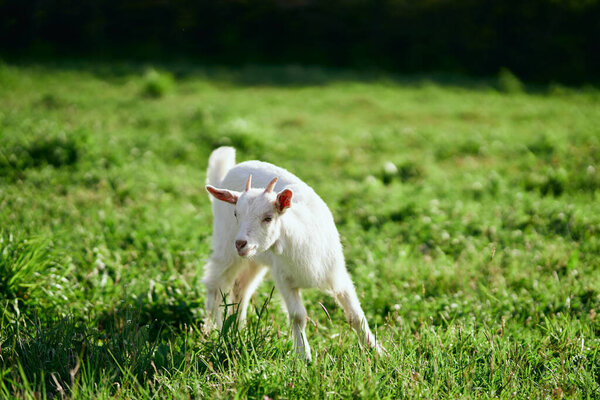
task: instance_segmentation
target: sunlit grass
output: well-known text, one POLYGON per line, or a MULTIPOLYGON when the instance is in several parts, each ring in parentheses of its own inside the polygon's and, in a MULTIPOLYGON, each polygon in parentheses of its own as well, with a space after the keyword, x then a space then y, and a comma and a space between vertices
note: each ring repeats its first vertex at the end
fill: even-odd
POLYGON ((56 66, 0 66, 0 307, 0 392, 5 397, 49 397, 268 398, 377 397, 387 398, 600 397, 600 318, 600 94, 596 89, 532 88, 506 89, 507 79, 479 81, 442 77, 398 77, 294 67, 198 68, 184 64, 156 68, 152 79, 143 65, 66 63, 56 66), (362 350, 339 308, 329 296, 310 290, 303 295, 312 321, 307 331, 315 356, 310 365, 294 358, 287 321, 268 279, 256 294, 248 328, 238 333, 233 325, 222 334, 203 332, 201 268, 209 253, 212 215, 204 186, 208 154, 217 145, 235 145, 239 160, 256 158, 273 162, 295 173, 316 189, 334 211, 348 264, 368 319, 389 353, 381 358, 362 350), (148 94, 154 80, 159 79, 157 95, 148 94))

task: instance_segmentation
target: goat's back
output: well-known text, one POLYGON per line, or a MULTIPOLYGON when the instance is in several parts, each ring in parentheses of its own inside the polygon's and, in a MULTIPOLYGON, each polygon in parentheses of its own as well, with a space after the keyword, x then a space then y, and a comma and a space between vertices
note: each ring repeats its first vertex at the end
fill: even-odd
POLYGON ((278 177, 279 179, 275 187, 275 191, 281 191, 285 186, 301 184, 307 186, 299 178, 290 172, 282 168, 266 162, 253 160, 240 163, 231 168, 225 177, 222 182, 223 187, 232 190, 242 191, 245 187, 245 185, 248 175, 252 174, 252 186, 258 188, 264 188, 274 177, 278 177))
POLYGON ((319 203, 326 207, 324 203, 312 188, 295 175, 285 169, 269 163, 255 160, 242 162, 236 165, 229 171, 223 180, 222 187, 232 190, 240 191, 244 190, 248 175, 252 174, 252 187, 257 188, 264 188, 273 178, 278 177, 278 180, 274 189, 276 193, 286 188, 291 189, 294 193, 294 202, 299 203, 311 203, 315 206, 319 203))

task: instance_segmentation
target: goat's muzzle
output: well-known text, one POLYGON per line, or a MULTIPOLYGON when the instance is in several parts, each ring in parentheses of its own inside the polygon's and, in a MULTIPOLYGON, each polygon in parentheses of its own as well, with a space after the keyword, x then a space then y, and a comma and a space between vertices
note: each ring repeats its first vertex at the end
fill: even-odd
POLYGON ((254 250, 256 249, 256 246, 252 246, 248 244, 246 240, 236 240, 235 244, 239 256, 244 257, 246 257, 252 255, 254 250))
POLYGON ((247 241, 245 240, 236 240, 235 243, 236 248, 238 251, 239 252, 247 246, 247 241))

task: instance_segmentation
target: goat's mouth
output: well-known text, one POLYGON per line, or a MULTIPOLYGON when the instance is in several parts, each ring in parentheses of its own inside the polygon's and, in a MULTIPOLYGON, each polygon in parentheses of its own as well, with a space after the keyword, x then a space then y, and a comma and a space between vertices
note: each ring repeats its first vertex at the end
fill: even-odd
POLYGON ((240 249, 237 251, 239 256, 244 257, 248 257, 254 255, 256 248, 256 246, 245 246, 244 248, 240 249))

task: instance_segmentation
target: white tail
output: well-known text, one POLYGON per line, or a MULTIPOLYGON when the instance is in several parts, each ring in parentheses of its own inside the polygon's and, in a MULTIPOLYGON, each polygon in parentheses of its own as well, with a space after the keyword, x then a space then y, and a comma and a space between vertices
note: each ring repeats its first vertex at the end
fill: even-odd
MULTIPOLYGON (((220 147, 211 153, 207 173, 207 184, 214 186, 220 186, 228 171, 235 166, 235 149, 232 147, 220 147)), ((212 202, 212 196, 209 197, 212 202)))

